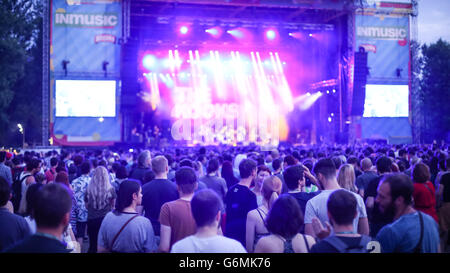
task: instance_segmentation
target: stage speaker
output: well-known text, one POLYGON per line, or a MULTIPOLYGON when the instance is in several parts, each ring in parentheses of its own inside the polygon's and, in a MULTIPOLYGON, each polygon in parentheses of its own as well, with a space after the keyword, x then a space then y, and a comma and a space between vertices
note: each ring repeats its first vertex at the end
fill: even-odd
POLYGON ((360 47, 359 51, 355 53, 354 62, 355 60, 354 71, 354 83, 352 103, 352 109, 351 114, 354 116, 362 116, 364 112, 365 94, 365 86, 366 88, 368 70, 367 63, 368 56, 363 47, 360 47))

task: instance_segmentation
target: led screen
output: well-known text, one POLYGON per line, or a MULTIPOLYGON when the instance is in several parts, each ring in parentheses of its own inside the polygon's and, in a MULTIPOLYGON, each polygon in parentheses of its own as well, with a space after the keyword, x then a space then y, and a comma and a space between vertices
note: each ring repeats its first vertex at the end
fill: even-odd
POLYGON ((56 117, 115 117, 116 113, 116 81, 82 80, 56 80, 56 117))
POLYGON ((363 117, 408 117, 408 92, 409 90, 407 85, 366 85, 366 93, 363 117))

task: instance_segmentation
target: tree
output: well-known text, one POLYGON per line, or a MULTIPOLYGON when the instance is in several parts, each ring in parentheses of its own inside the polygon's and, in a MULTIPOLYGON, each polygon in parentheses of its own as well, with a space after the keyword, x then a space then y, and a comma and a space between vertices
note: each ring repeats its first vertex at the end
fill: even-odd
POLYGON ((35 130, 39 131, 40 123, 30 122, 30 120, 39 120, 41 110, 40 101, 42 86, 40 84, 42 76, 42 41, 41 37, 42 29, 42 11, 41 4, 32 0, 2 0, 0 3, 0 145, 4 145, 9 146, 13 144, 17 144, 18 123, 24 124, 27 139, 35 137, 35 130), (29 123, 35 123, 32 127, 29 123))
POLYGON ((450 99, 450 44, 440 38, 436 43, 422 46, 422 76, 420 80, 420 96, 423 103, 423 108, 422 112, 424 116, 423 136, 426 143, 430 143, 435 140, 440 141, 445 140, 449 141, 450 133, 450 109, 449 105, 450 99))

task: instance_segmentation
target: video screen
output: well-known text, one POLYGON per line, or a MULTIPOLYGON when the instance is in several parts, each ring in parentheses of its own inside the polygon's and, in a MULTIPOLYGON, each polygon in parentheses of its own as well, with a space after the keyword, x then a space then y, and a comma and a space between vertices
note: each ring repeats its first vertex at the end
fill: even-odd
POLYGON ((56 80, 56 117, 115 117, 116 113, 116 81, 86 80, 56 80))
POLYGON ((371 85, 367 84, 366 87, 366 93, 363 117, 408 117, 409 108, 408 105, 408 98, 409 90, 408 85, 371 85))

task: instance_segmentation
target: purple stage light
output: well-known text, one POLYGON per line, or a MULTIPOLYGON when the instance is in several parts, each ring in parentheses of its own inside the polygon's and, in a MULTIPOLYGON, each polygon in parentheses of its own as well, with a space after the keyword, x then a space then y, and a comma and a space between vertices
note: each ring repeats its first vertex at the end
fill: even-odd
POLYGON ((212 28, 206 29, 205 32, 211 35, 211 36, 215 38, 219 38, 221 36, 223 32, 221 28, 219 27, 214 27, 212 28))
POLYGON ((155 56, 151 55, 147 55, 143 57, 142 62, 143 65, 146 69, 151 70, 154 66, 156 64, 156 60, 155 56))
POLYGON ((266 33, 266 37, 270 40, 274 40, 276 38, 276 34, 274 30, 268 30, 266 33))
POLYGON ((187 34, 189 30, 187 26, 181 26, 179 30, 182 35, 183 35, 187 34))

